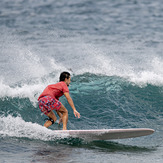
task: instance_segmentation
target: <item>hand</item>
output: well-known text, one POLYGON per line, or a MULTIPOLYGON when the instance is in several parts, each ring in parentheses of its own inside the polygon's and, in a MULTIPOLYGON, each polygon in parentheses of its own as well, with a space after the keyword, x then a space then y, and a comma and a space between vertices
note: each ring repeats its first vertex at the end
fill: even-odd
POLYGON ((81 118, 80 117, 80 113, 79 112, 75 110, 74 113, 75 117, 81 118))

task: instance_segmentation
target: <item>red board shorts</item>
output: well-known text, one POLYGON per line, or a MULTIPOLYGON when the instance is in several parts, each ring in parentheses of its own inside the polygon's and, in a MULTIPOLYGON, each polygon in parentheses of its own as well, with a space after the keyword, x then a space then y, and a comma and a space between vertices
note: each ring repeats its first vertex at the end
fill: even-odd
POLYGON ((46 115, 52 110, 59 110, 61 107, 61 102, 56 99, 55 99, 50 96, 45 96, 40 98, 38 104, 39 102, 39 107, 41 111, 42 112, 46 115))

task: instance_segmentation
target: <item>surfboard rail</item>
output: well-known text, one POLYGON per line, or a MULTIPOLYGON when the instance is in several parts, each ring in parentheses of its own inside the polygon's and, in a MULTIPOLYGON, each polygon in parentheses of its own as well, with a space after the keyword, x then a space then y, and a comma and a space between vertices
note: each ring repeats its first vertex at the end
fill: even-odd
POLYGON ((132 138, 144 136, 150 135, 155 132, 153 131, 155 130, 148 128, 131 128, 127 129, 101 129, 83 130, 60 130, 56 132, 59 134, 66 134, 68 136, 75 138, 80 138, 90 140, 106 140, 121 139, 132 138))

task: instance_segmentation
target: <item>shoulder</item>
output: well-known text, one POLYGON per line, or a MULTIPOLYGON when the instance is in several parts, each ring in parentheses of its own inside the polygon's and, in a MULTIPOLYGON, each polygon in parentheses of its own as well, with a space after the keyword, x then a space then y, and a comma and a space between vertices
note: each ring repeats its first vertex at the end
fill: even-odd
POLYGON ((57 83, 57 84, 62 86, 66 86, 67 87, 66 83, 62 81, 60 82, 57 83))
POLYGON ((49 85, 50 88, 58 89, 63 90, 69 90, 67 84, 65 82, 61 81, 62 82, 57 82, 59 83, 49 85))
POLYGON ((48 87, 50 87, 63 86, 67 84, 64 82, 59 82, 57 83, 48 85, 48 87))
POLYGON ((63 92, 69 92, 69 89, 66 83, 62 81, 63 82, 59 82, 63 90, 63 92))

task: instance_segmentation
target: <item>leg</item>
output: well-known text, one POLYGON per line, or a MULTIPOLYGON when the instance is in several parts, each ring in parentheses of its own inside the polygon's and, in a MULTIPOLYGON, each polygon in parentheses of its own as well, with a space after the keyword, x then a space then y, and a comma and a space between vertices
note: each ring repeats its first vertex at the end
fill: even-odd
MULTIPOLYGON (((54 113, 55 112, 51 111, 46 115, 50 118, 53 119, 54 123, 57 119, 57 118, 54 113)), ((48 128, 48 127, 52 125, 52 122, 49 120, 47 120, 44 125, 44 126, 48 128)))
POLYGON ((62 114, 58 111, 60 110, 56 110, 56 112, 60 118, 62 118, 62 114))
POLYGON ((61 113, 62 115, 63 129, 63 130, 67 130, 68 114, 68 113, 67 109, 63 106, 65 105, 61 104, 61 107, 57 112, 61 113))
POLYGON ((60 118, 59 121, 58 125, 59 124, 63 123, 62 122, 62 115, 57 109, 56 111, 57 113, 60 118))

